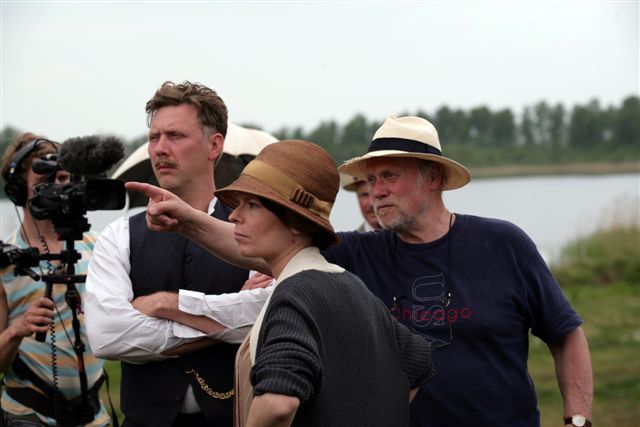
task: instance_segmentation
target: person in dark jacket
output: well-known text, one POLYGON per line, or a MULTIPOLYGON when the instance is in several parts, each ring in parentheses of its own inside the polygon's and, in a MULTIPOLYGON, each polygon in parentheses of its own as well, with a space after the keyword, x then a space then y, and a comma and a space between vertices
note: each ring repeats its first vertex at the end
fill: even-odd
POLYGON ((368 185, 366 181, 361 179, 342 174, 341 180, 346 181, 341 187, 346 191, 353 192, 356 194, 359 207, 362 216, 364 220, 362 224, 355 230, 359 232, 364 232, 380 230, 381 228, 373 208, 373 199, 371 198, 368 185))

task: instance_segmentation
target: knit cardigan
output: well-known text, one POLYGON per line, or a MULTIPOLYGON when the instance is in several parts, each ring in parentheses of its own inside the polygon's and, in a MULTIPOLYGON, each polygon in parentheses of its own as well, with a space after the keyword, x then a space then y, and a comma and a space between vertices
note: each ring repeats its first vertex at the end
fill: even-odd
POLYGON ((409 390, 421 386, 430 380, 434 374, 429 343, 421 337, 413 334, 391 316, 385 306, 369 291, 361 280, 349 272, 330 273, 313 270, 306 270, 287 278, 276 288, 267 309, 258 340, 256 362, 250 375, 255 395, 274 393, 298 397, 302 401, 293 422, 294 426, 403 426, 409 423, 409 390))

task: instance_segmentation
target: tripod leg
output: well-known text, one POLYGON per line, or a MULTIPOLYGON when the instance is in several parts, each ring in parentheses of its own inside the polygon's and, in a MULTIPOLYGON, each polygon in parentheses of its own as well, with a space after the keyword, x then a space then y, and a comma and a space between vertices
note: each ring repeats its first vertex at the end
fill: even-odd
POLYGON ((78 367, 78 371, 81 388, 82 403, 84 410, 84 421, 88 423, 92 421, 94 417, 94 413, 89 404, 88 399, 88 382, 85 367, 83 354, 85 350, 85 345, 82 340, 81 335, 81 325, 78 317, 78 313, 80 309, 81 301, 80 295, 74 283, 73 282, 68 284, 65 296, 67 303, 71 310, 73 315, 72 324, 75 338, 74 345, 74 350, 76 354, 78 367))

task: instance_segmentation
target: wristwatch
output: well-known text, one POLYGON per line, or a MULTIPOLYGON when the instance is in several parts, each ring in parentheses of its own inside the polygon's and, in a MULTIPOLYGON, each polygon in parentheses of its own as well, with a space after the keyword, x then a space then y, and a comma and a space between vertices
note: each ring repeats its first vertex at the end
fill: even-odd
POLYGON ((577 414, 570 417, 564 419, 564 423, 565 425, 569 425, 577 427, 592 427, 592 422, 585 417, 585 416, 578 414, 577 414))

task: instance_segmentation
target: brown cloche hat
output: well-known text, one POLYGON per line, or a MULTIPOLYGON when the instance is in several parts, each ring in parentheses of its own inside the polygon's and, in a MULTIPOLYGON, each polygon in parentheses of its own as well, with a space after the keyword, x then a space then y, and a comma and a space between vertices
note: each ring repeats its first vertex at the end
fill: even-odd
POLYGON ((267 145, 244 169, 238 178, 228 186, 216 191, 215 195, 224 203, 234 208, 239 204, 236 197, 238 192, 250 194, 265 198, 286 208, 317 225, 331 237, 332 244, 340 241, 328 219, 339 188, 339 174, 332 158, 323 148, 310 142, 301 140, 284 140, 267 145))
POLYGON ((340 172, 362 179, 366 179, 364 168, 367 159, 378 157, 404 157, 417 158, 439 163, 444 168, 445 180, 444 190, 450 190, 462 187, 470 181, 471 175, 467 168, 455 161, 444 156, 441 147, 437 130, 430 122, 423 118, 412 116, 401 117, 389 116, 375 134, 367 152, 363 155, 344 162, 339 168, 340 172))

